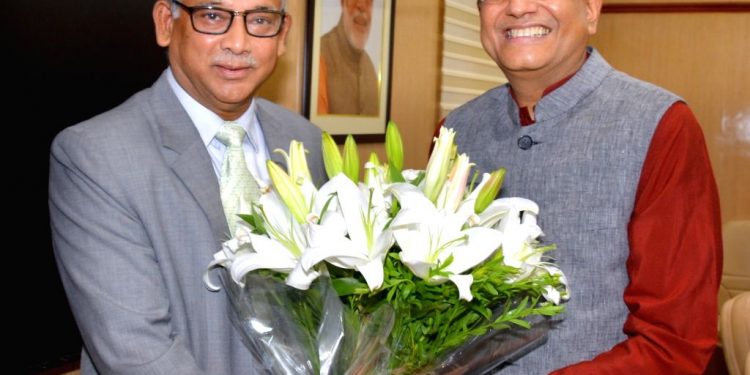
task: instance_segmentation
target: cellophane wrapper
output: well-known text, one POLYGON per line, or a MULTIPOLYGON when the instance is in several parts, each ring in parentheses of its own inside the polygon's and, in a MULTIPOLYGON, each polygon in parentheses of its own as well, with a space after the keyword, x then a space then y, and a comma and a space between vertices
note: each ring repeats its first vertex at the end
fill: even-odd
MULTIPOLYGON (((392 309, 385 304, 371 314, 360 316, 342 303, 332 286, 329 278, 322 276, 312 284, 309 290, 298 290, 275 278, 255 273, 247 274, 244 288, 232 281, 226 270, 222 270, 220 278, 232 306, 230 318, 235 328, 240 331, 244 343, 261 368, 269 374, 404 374, 408 372, 389 366, 391 341, 389 335, 396 320, 392 309)), ((422 374, 486 374, 524 355, 545 342, 549 328, 548 318, 533 315, 528 320, 532 328, 513 327, 501 330, 492 330, 468 340, 458 347, 443 354, 436 362, 413 373, 422 374)))

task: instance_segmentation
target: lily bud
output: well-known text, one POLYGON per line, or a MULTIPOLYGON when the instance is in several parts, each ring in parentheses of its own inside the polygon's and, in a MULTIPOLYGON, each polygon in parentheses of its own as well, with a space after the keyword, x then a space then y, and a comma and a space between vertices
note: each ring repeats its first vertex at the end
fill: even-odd
POLYGON ((312 179, 306 159, 306 151, 302 142, 296 141, 291 141, 288 159, 289 172, 292 179, 297 185, 301 185, 306 181, 312 181, 312 179))
POLYGON ((461 154, 457 158, 453 165, 446 182, 441 190, 438 201, 436 205, 437 208, 442 208, 451 213, 455 212, 464 197, 466 189, 469 173, 472 165, 469 161, 469 157, 465 154, 461 154))
POLYGON ((491 173, 486 183, 483 184, 475 202, 474 208, 474 212, 478 214, 484 211, 495 199, 501 188, 506 170, 501 168, 491 173))
POLYGON ((322 152, 325 169, 329 179, 334 177, 343 171, 343 163, 341 154, 338 147, 330 134, 323 132, 322 135, 322 152))
POLYGON ((370 155, 368 162, 365 166, 365 172, 364 181, 366 185, 371 186, 377 182, 378 174, 378 170, 381 168, 377 154, 373 151, 370 155))
POLYGON ((368 160, 371 164, 372 163, 377 166, 380 166, 379 158, 376 152, 371 152, 371 153, 368 160))
POLYGON ((455 132, 454 130, 441 127, 435 146, 428 162, 425 174, 423 189, 425 195, 431 202, 435 203, 447 177, 448 172, 455 150, 454 144, 455 132))
POLYGON ((358 149, 355 141, 352 135, 348 135, 346 139, 344 147, 343 164, 343 171, 346 176, 356 184, 359 182, 359 158, 358 149))
POLYGON ((271 181, 276 191, 284 203, 289 209, 295 219, 298 223, 303 224, 309 212, 305 202, 304 197, 300 188, 282 168, 269 159, 266 163, 271 181))
POLYGON ((404 158, 403 145, 400 133, 396 124, 392 120, 387 123, 385 145, 388 164, 393 166, 399 173, 403 168, 404 158))

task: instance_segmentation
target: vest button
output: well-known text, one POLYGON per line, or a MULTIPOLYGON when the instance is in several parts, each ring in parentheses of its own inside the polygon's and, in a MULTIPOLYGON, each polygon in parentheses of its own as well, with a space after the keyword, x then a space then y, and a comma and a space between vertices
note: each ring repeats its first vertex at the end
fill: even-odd
POLYGON ((526 150, 530 149, 533 145, 535 143, 531 137, 527 135, 523 135, 525 136, 520 137, 517 142, 519 148, 526 150))

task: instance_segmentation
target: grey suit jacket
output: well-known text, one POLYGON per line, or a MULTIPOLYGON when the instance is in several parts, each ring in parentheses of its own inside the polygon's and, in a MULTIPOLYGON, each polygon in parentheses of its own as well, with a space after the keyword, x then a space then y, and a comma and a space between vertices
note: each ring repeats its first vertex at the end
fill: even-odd
MULTIPOLYGON (((252 374, 262 372, 239 339, 228 318, 229 306, 224 292, 210 293, 202 283, 202 275, 223 240, 228 239, 228 227, 221 207, 218 183, 207 151, 195 127, 172 91, 164 73, 151 88, 141 91, 116 108, 61 132, 52 144, 49 198, 53 245, 62 280, 84 342, 82 374, 252 374)), ((269 150, 287 149, 292 138, 302 141, 308 150, 309 167, 317 183, 325 180, 320 150, 320 131, 305 119, 265 100, 256 99, 258 116, 269 150)), ((283 165, 284 159, 273 153, 271 158, 283 165)))

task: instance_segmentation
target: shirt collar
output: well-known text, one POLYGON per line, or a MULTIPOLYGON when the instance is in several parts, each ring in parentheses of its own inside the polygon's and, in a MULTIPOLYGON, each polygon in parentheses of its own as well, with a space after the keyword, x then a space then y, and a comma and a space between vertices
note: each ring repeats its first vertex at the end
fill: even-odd
MULTIPOLYGON (((207 147, 211 143, 219 129, 225 121, 215 113, 204 106, 197 101, 180 86, 173 74, 171 67, 167 69, 167 78, 170 86, 195 126, 199 133, 203 143, 207 147)), ((255 138, 257 136, 255 130, 256 127, 255 114, 256 101, 253 99, 247 111, 234 121, 244 128, 246 132, 246 139, 248 139, 252 147, 257 150, 257 146, 255 138)))

